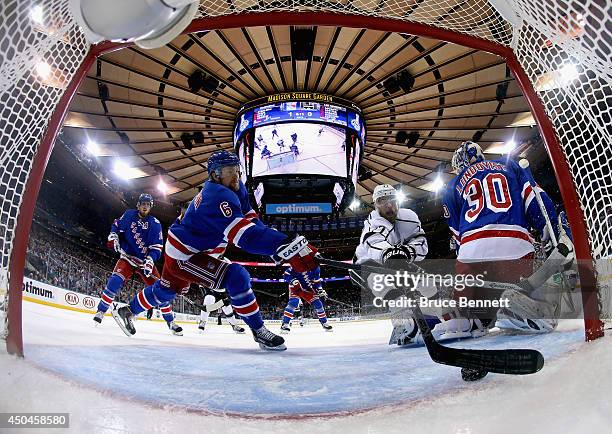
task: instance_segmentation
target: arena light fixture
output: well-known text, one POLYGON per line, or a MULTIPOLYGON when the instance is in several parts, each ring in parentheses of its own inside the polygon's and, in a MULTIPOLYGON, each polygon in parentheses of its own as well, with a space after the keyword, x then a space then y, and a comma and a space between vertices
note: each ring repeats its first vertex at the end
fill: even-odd
POLYGON ((113 167, 113 171, 117 176, 121 178, 128 179, 126 175, 131 169, 131 168, 128 164, 121 160, 116 160, 113 167))
POLYGON ((359 208, 360 204, 360 201, 356 199, 354 199, 349 206, 349 208, 353 211, 354 211, 359 208))
POLYGON ((579 73, 576 65, 572 63, 568 63, 563 66, 559 69, 559 79, 564 86, 570 84, 571 82, 579 77, 579 73))
POLYGON ((51 73, 51 66, 46 62, 44 61, 40 61, 35 65, 36 73, 40 78, 44 80, 48 79, 51 73))
POLYGON ((437 193, 438 192, 444 187, 444 182, 440 176, 437 176, 436 178, 431 185, 432 190, 437 193))
POLYGON ((147 173, 139 168, 135 167, 131 167, 129 164, 122 160, 119 159, 114 161, 113 171, 117 177, 126 180, 147 176, 147 173))
POLYGON ((94 140, 89 140, 86 146, 87 147, 87 151, 92 155, 96 157, 102 155, 101 149, 97 142, 93 141, 94 140))
POLYGON ((42 4, 37 4, 39 5, 34 5, 31 9, 30 13, 30 17, 33 22, 41 26, 45 25, 44 24, 44 10, 42 4))
POLYGON ((516 144, 515 140, 511 139, 511 140, 505 142, 502 151, 503 154, 509 154, 513 152, 516 148, 517 144, 516 144))
POLYGON ((573 63, 567 63, 562 65, 556 70, 546 72, 540 75, 536 81, 535 88, 538 91, 549 91, 561 88, 567 87, 575 80, 579 78, 579 71, 577 65, 573 63))
POLYGON ((157 185, 157 189, 164 195, 166 195, 168 191, 169 188, 167 184, 162 180, 160 180, 157 185))
POLYGON ((404 202, 406 199, 406 194, 400 189, 397 190, 396 198, 397 196, 398 201, 400 204, 404 202))

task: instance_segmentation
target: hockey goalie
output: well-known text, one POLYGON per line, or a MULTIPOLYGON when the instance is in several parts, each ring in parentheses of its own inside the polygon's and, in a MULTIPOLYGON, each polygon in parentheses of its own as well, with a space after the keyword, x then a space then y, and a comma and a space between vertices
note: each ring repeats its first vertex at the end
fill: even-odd
MULTIPOLYGON (((570 267, 574 259, 574 251, 567 224, 557 216, 554 204, 545 192, 535 183, 525 159, 517 163, 508 158, 486 161, 479 144, 468 141, 461 144, 454 154, 452 164, 457 176, 448 184, 444 198, 443 212, 453 236, 452 242, 457 253, 455 272, 459 275, 485 275, 487 281, 518 284, 521 290, 503 290, 492 284, 469 288, 455 294, 474 300, 489 300, 506 297, 511 304, 500 312, 494 307, 476 307, 463 310, 464 316, 485 330, 493 326, 500 313, 506 319, 497 324, 522 331, 539 333, 552 331, 556 327, 558 320, 559 301, 551 301, 542 290, 549 277, 570 267), (548 246, 548 258, 534 274, 534 241, 531 231, 537 232, 548 246)), ((464 319, 464 327, 470 327, 468 320, 464 319)))

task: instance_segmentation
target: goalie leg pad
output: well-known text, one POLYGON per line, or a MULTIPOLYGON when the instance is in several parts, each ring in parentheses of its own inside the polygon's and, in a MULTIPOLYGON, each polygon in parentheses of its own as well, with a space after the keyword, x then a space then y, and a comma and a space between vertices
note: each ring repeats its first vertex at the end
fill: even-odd
MULTIPOLYGON (((509 300, 509 308, 504 310, 505 319, 511 319, 510 324, 523 330, 535 331, 539 333, 549 332, 555 329, 558 323, 560 303, 552 303, 534 299, 526 295, 516 291, 504 291, 501 297, 509 300)), ((502 325, 507 324, 507 322, 502 322, 502 325)))

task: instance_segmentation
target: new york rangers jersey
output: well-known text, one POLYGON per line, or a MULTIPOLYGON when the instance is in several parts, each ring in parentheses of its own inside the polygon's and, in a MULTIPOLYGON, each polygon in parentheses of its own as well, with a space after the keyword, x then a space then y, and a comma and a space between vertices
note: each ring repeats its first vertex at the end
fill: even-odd
MULTIPOLYGON (((463 262, 487 261, 517 259, 534 251, 533 240, 529 229, 534 229, 542 233, 545 222, 531 185, 536 185, 530 171, 522 168, 513 160, 498 160, 478 162, 461 171, 449 184, 445 193, 443 209, 444 215, 459 247, 457 259, 463 262)), ((557 216, 553 203, 543 190, 536 186, 541 195, 548 214, 556 231, 557 216)))
POLYGON ((298 272, 294 271, 291 267, 288 267, 283 276, 285 282, 286 282, 291 286, 296 286, 296 279, 301 286, 301 289, 305 291, 316 292, 322 289, 322 280, 320 276, 320 268, 318 267, 312 271, 306 272, 298 272))
POLYGON ((196 253, 203 252, 215 256, 222 255, 229 243, 233 244, 249 253, 265 255, 273 255, 281 244, 286 241, 286 235, 264 225, 257 217, 248 200, 248 193, 241 180, 237 193, 219 183, 206 181, 202 190, 194 198, 189 205, 184 216, 170 227, 165 248, 166 254, 177 260, 186 260, 196 253))
POLYGON ((129 209, 119 219, 115 219, 110 230, 119 236, 120 244, 122 250, 121 257, 127 260, 134 266, 141 266, 148 255, 155 262, 160 258, 163 246, 163 237, 161 224, 158 219, 150 215, 144 218, 140 218, 138 211, 134 209, 129 209))

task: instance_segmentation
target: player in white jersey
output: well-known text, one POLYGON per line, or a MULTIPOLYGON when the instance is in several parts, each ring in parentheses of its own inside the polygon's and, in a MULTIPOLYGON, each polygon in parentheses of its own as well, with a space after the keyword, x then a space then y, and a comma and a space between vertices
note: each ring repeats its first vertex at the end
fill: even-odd
MULTIPOLYGON (((203 302, 204 306, 209 307, 213 305, 219 300, 223 300, 223 306, 218 310, 222 311, 231 327, 235 333, 240 334, 245 333, 245 329, 239 325, 238 325, 236 317, 230 301, 225 289, 208 289, 200 285, 200 290, 205 294, 203 302)), ((200 315, 200 319, 198 325, 198 330, 204 333, 207 321, 210 315, 210 311, 206 310, 201 310, 200 315)))
MULTIPOLYGON (((396 190, 392 185, 385 184, 376 186, 373 193, 373 199, 375 208, 364 222, 364 227, 360 239, 360 243, 356 250, 354 259, 357 264, 362 264, 370 262, 391 266, 391 261, 404 260, 410 263, 423 260, 428 252, 428 244, 418 216, 414 211, 406 208, 400 208, 396 190)), ((392 320, 394 328, 388 344, 406 345, 416 341, 419 333, 416 324, 412 318, 394 318, 392 320)), ((369 277, 365 279, 351 272, 351 277, 361 286, 372 287, 369 277)), ((386 293, 375 293, 378 297, 390 296, 390 291, 386 293)))

